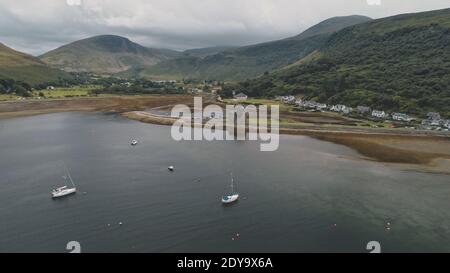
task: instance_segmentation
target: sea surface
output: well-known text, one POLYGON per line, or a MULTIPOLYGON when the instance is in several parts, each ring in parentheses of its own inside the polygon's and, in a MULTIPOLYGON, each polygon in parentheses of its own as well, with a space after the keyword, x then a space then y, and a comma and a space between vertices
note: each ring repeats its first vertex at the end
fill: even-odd
POLYGON ((151 125, 125 119, 116 114, 70 113, 59 113, 0 120, 0 252, 68 252, 65 247, 70 240, 80 242, 82 252, 361 252, 369 252, 366 248, 368 241, 380 242, 382 252, 450 252, 450 176, 446 175, 402 170, 397 167, 367 160, 350 148, 302 136, 281 136, 280 149, 275 152, 260 152, 260 142, 232 141, 209 142, 205 141, 177 142, 170 137, 170 127, 151 125), (52 189, 64 185, 64 164, 68 168, 79 190, 77 194, 58 200, 52 200, 49 193, 52 189), (223 206, 219 199, 230 191, 230 172, 233 172, 241 200, 230 206, 223 206), (130 145, 132 138, 141 141, 135 148, 130 145), (166 168, 172 164, 177 169, 172 173, 166 168))

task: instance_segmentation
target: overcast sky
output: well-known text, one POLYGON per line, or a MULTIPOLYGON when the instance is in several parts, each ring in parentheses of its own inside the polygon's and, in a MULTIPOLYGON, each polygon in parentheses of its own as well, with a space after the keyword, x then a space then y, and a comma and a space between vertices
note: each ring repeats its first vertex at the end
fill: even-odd
POLYGON ((359 14, 377 18, 403 13, 423 11, 450 7, 450 0, 0 0, 0 42, 19 50, 36 55, 76 40, 100 34, 114 34, 124 36, 145 46, 167 48, 179 50, 220 45, 244 45, 278 39, 298 34, 307 28, 329 17, 359 14))

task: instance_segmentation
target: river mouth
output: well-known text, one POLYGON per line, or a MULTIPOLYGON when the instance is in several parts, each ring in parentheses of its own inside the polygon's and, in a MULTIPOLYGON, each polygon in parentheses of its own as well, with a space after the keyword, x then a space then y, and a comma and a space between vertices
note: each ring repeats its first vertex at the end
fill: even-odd
POLYGON ((126 119, 116 114, 86 113, 57 113, 44 115, 0 120, 0 220, 0 252, 65 252, 68 241, 79 241, 84 252, 365 252, 369 241, 379 241, 384 252, 450 252, 450 212, 448 202, 450 191, 449 175, 403 170, 373 161, 361 160, 362 156, 350 148, 304 136, 281 136, 279 150, 275 152, 260 152, 259 143, 250 141, 188 141, 176 142, 170 138, 170 127, 146 124, 126 119), (80 192, 61 200, 51 200, 50 190, 62 184, 63 164, 67 164, 80 192), (238 203, 224 207, 221 203, 221 197, 229 192, 230 172, 234 174, 241 198, 238 203), (129 142, 137 138, 140 144, 133 148, 129 142), (175 172, 168 172, 167 166, 175 166, 175 172))

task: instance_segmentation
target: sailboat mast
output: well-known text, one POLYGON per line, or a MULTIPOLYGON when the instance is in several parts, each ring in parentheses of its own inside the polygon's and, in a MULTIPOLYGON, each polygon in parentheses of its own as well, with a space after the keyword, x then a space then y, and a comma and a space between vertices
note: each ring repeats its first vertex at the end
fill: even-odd
POLYGON ((75 187, 76 187, 74 182, 68 170, 67 166, 65 166, 66 171, 67 175, 69 178, 69 179, 71 182, 74 188, 75 187))
POLYGON ((231 173, 231 194, 234 194, 234 182, 233 173, 231 173))

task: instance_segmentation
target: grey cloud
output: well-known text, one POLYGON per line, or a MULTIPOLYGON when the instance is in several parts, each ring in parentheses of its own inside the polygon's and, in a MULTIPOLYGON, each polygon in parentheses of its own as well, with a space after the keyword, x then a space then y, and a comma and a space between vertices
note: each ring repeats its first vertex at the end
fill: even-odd
POLYGON ((101 34, 114 34, 124 36, 148 46, 181 50, 189 48, 223 45, 244 45, 282 38, 297 34, 309 27, 329 17, 358 14, 377 18, 402 13, 422 11, 449 7, 448 0, 381 0, 381 6, 369 6, 366 0, 193 0, 30 0, 0 0, 0 41, 19 50, 37 55, 66 43, 79 39, 101 34), (82 1, 81 6, 70 6, 65 1, 82 1))

